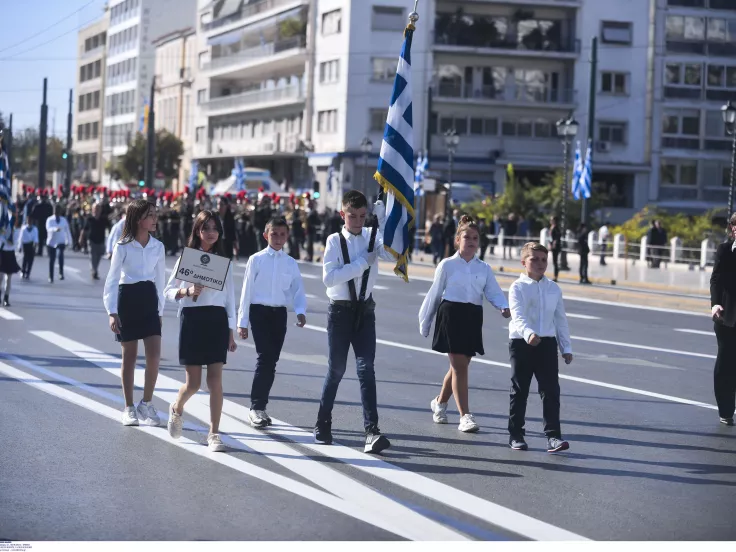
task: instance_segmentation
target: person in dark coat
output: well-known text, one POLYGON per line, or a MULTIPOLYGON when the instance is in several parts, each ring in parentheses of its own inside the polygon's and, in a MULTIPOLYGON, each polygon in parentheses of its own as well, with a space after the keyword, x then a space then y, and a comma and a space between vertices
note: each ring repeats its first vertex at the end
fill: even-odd
POLYGON ((562 251, 562 235, 558 218, 555 216, 550 219, 550 226, 549 230, 550 236, 550 248, 552 255, 554 270, 554 281, 557 282, 560 270, 559 258, 562 251))
POLYGON ((654 220, 648 234, 648 241, 650 245, 652 254, 652 259, 651 264, 652 268, 659 268, 663 257, 665 253, 665 248, 667 241, 667 232, 661 225, 660 220, 654 220))
POLYGON ((229 204, 229 200, 225 197, 221 197, 218 204, 218 210, 223 229, 224 235, 223 240, 225 255, 228 259, 232 259, 236 238, 235 220, 229 204))
POLYGON ((591 284, 588 278, 588 258, 590 251, 588 243, 588 237, 589 231, 585 223, 581 223, 578 229, 576 237, 577 237, 577 247, 580 258, 580 268, 579 272, 580 276, 580 284, 591 284))
POLYGON ((46 223, 47 219, 53 215, 53 208, 46 195, 41 195, 38 202, 32 207, 31 215, 38 229, 39 239, 39 243, 37 252, 37 256, 42 257, 43 255, 43 249, 46 245, 47 236, 46 223))
POLYGON ((444 249, 444 233, 441 215, 437 214, 434 218, 434 221, 431 226, 429 232, 430 236, 430 240, 433 256, 433 262, 435 266, 442 260, 444 249))
POLYGON ((321 220, 315 208, 311 208, 307 218, 307 225, 306 232, 307 244, 306 248, 307 252, 307 259, 309 262, 313 262, 314 254, 314 245, 316 241, 321 224, 321 220))

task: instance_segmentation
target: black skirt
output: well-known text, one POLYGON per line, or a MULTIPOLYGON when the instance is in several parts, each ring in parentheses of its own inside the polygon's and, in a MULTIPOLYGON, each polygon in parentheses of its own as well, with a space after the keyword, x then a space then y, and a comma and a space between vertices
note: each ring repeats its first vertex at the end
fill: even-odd
POLYGON ((182 308, 180 318, 179 353, 179 361, 181 365, 202 366, 217 363, 226 363, 227 354, 229 343, 229 326, 227 313, 225 308, 220 306, 204 306, 200 307, 188 307, 182 308))
POLYGON ((451 302, 443 300, 439 307, 435 323, 435 331, 432 346, 433 350, 441 353, 460 354, 472 357, 477 354, 484 355, 484 351, 482 339, 483 313, 483 307, 470 303, 451 302))
POLYGON ((0 253, 0 273, 10 274, 14 274, 20 271, 21 269, 17 262, 16 257, 14 251, 2 250, 0 253))
POLYGON ((118 292, 118 315, 121 323, 120 334, 116 334, 116 341, 121 342, 135 341, 156 335, 161 337, 161 324, 158 312, 158 296, 155 284, 151 281, 143 281, 132 284, 120 284, 118 292))

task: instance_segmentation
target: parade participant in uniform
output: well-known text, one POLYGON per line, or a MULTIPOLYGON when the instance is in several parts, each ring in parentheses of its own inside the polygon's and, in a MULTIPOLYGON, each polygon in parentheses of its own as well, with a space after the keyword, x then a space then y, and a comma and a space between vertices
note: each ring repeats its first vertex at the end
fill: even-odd
POLYGON ((12 275, 20 271, 15 254, 15 247, 20 234, 20 229, 18 226, 21 220, 11 215, 4 223, 0 223, 0 273, 5 275, 4 289, 2 305, 5 307, 10 307, 9 296, 11 289, 11 281, 12 275))
POLYGON ((26 280, 30 279, 30 274, 35 256, 35 252, 39 241, 38 230, 33 221, 32 217, 29 216, 22 228, 18 245, 18 251, 23 253, 22 270, 22 278, 26 280))
POLYGON ((736 410, 736 240, 736 213, 730 217, 728 229, 729 239, 717 247, 710 283, 710 290, 712 313, 718 349, 714 372, 714 389, 721 424, 734 427, 734 414, 736 410))
POLYGON ((332 412, 338 387, 345 372, 349 350, 352 345, 356 358, 357 373, 360 384, 366 438, 364 452, 379 453, 390 446, 390 441, 379 431, 374 363, 376 347, 375 306, 372 292, 378 272, 376 262, 379 257, 389 261, 396 260, 384 249, 381 237, 376 235, 374 251, 368 252, 371 229, 364 227, 368 205, 366 197, 358 191, 352 190, 343 195, 341 215, 345 222, 345 227, 339 232, 329 236, 324 256, 323 279, 330 302, 328 309, 328 372, 325 379, 314 434, 317 443, 332 444, 332 412), (365 302, 359 303, 359 294, 365 279, 365 302))
POLYGON ((45 222, 46 244, 49 257, 49 283, 53 283, 53 275, 55 262, 58 256, 59 272, 59 279, 64 281, 64 254, 65 248, 71 245, 71 235, 68 222, 63 213, 63 209, 60 205, 56 205, 54 209, 54 215, 47 218, 45 222))
POLYGON ((227 197, 220 197, 218 204, 218 210, 224 233, 223 237, 224 251, 225 256, 229 259, 233 259, 234 250, 236 241, 235 220, 227 197))
MULTIPOLYGON (((179 390, 177 398, 169 407, 168 431, 172 438, 178 439, 182 433, 184 407, 187 401, 200 390, 203 365, 207 368, 207 387, 209 391, 211 424, 207 439, 209 451, 220 452, 226 450, 218 431, 223 403, 222 374, 228 351, 233 352, 237 349, 234 337, 236 322, 236 310, 233 271, 231 267, 227 274, 223 290, 208 289, 198 284, 192 284, 176 279, 180 260, 171 275, 165 290, 166 298, 179 304, 178 315, 180 321, 179 344, 179 362, 186 368, 186 382, 179 390)), ((223 257, 223 229, 217 214, 208 210, 200 213, 194 223, 187 247, 223 257)))
POLYGON ((287 221, 280 217, 271 219, 266 225, 265 238, 269 246, 250 257, 246 265, 238 315, 238 331, 241 339, 247 339, 249 323, 258 356, 251 391, 251 405, 249 413, 249 421, 253 427, 263 428, 271 424, 271 419, 265 411, 275 376, 275 370, 283 345, 287 329, 287 308, 292 305, 297 317, 297 326, 301 328, 306 324, 306 297, 302 279, 297 262, 282 250, 290 234, 287 221))
POLYGON ((122 424, 127 425, 138 425, 140 421, 148 425, 159 426, 160 420, 155 408, 151 402, 158 374, 161 349, 161 328, 164 305, 165 271, 165 253, 163 244, 151 235, 157 225, 157 215, 155 206, 142 198, 129 204, 121 240, 114 246, 112 258, 104 289, 104 304, 110 319, 110 327, 122 349, 121 379, 126 406, 122 415, 122 424), (144 343, 146 359, 145 380, 143 398, 136 409, 133 399, 134 377, 139 342, 142 338, 144 343))
POLYGON ((479 427, 469 409, 468 392, 468 374, 470 361, 477 354, 484 354, 482 338, 483 314, 483 296, 506 318, 510 316, 509 305, 489 265, 476 257, 480 241, 480 231, 476 222, 466 214, 460 219, 454 240, 457 253, 439 263, 435 273, 433 285, 424 300, 419 313, 419 328, 422 335, 427 338, 436 313, 435 329, 432 347, 434 351, 449 354, 450 367, 444 378, 440 394, 432 400, 430 405, 435 423, 445 424, 448 420, 446 410, 450 397, 454 396, 461 417, 458 429, 464 432, 477 432, 479 427))
POLYGON ((47 219, 53 215, 54 209, 48 201, 48 197, 44 192, 44 190, 39 190, 38 194, 37 201, 33 206, 31 210, 31 214, 38 228, 40 241, 38 246, 37 255, 41 257, 43 256, 43 245, 47 243, 47 232, 46 225, 47 219))
POLYGON ((105 238, 105 234, 109 221, 103 214, 103 204, 97 203, 93 206, 92 213, 87 219, 80 238, 80 244, 88 240, 89 244, 90 250, 91 275, 94 280, 100 280, 98 273, 99 264, 105 252, 106 247, 105 238))
POLYGON ((314 205, 311 205, 307 219, 307 262, 313 262, 314 254, 314 247, 321 224, 321 220, 314 205))
POLYGON ((509 288, 509 298, 512 320, 509 326, 510 342, 509 346, 512 371, 509 424, 509 446, 515 450, 524 450, 528 448, 524 438, 525 413, 532 377, 536 377, 543 407, 544 432, 548 440, 547 451, 551 453, 569 449, 569 444, 562 439, 560 424, 560 394, 557 349, 561 352, 566 364, 570 364, 573 358, 568 325, 565 313, 561 289, 545 276, 548 262, 548 250, 540 243, 530 242, 524 245, 521 252, 521 261, 526 271, 509 288))

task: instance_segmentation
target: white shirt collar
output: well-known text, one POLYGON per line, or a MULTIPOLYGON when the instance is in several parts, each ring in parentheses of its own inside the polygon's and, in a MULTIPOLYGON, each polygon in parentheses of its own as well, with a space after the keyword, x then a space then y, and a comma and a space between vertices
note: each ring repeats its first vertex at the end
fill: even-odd
POLYGON ((352 240, 359 237, 362 237, 363 234, 362 229, 360 234, 353 234, 348 230, 346 226, 343 226, 342 231, 341 231, 343 236, 348 240, 352 240))
POLYGON ((470 264, 476 261, 481 262, 479 258, 475 255, 471 261, 465 261, 461 256, 459 251, 455 251, 457 252, 450 258, 456 259, 463 262, 467 264, 470 264))
POLYGON ((523 273, 519 275, 519 280, 524 283, 540 283, 544 282, 549 279, 545 276, 542 277, 539 282, 531 278, 527 275, 528 274, 523 273))
POLYGON ((281 257, 284 253, 283 248, 280 250, 274 250, 270 245, 268 246, 267 247, 267 253, 271 256, 281 257))
POLYGON ((736 250, 736 240, 734 240, 732 244, 732 249, 731 247, 732 252, 736 250))

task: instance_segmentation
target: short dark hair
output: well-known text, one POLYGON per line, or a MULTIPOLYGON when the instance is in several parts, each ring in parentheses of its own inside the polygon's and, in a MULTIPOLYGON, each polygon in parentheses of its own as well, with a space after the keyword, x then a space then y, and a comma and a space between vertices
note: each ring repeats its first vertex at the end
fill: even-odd
POLYGON ((342 208, 349 207, 354 209, 367 208, 368 204, 367 198, 364 194, 359 191, 355 190, 350 190, 343 195, 342 202, 342 208))
POLYGON ((735 213, 730 217, 730 221, 729 222, 731 226, 736 227, 736 213, 735 213))
POLYGON ((533 256, 533 251, 540 251, 547 255, 548 255, 548 249, 543 245, 537 242, 528 242, 524 244, 521 250, 521 257, 522 261, 528 258, 533 256))
POLYGON ((265 227, 265 231, 268 232, 271 228, 282 227, 286 228, 289 232, 289 225, 286 219, 282 216, 278 216, 270 219, 265 227))

